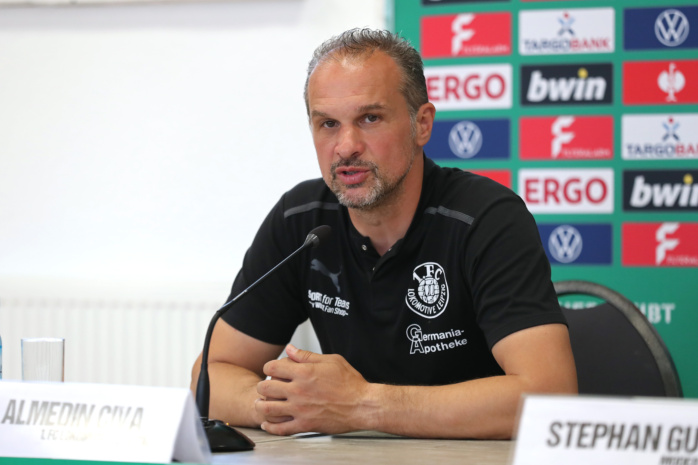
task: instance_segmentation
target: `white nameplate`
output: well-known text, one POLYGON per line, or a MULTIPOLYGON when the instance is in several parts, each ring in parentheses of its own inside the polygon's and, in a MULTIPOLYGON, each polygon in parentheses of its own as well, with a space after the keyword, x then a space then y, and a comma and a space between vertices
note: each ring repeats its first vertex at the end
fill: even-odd
POLYGON ((4 381, 0 385, 0 456, 11 457, 170 463, 173 459, 181 462, 210 463, 209 447, 190 391, 183 388, 171 388, 71 383, 39 383, 4 381))
POLYGON ((622 398, 587 396, 552 396, 533 395, 524 397, 512 465, 536 465, 545 464, 584 465, 659 465, 698 464, 698 401, 690 399, 646 398, 622 398))

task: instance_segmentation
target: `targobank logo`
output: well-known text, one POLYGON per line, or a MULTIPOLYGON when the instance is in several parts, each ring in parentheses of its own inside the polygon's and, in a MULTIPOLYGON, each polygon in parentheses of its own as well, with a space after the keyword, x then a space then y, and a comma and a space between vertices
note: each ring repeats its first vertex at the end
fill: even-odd
POLYGON ((465 332, 459 329, 452 329, 444 332, 424 334, 422 328, 417 324, 412 324, 406 329, 406 334, 411 343, 410 348, 410 354, 420 353, 425 354, 444 351, 467 345, 467 339, 462 337, 465 332))
POLYGON ((445 309, 448 303, 449 293, 447 282, 444 270, 439 264, 432 262, 428 262, 418 266, 414 269, 412 277, 417 284, 416 288, 412 288, 408 289, 405 299, 406 304, 411 310, 419 315, 430 319, 438 317, 445 309))
POLYGON ((622 158, 629 160, 664 159, 693 159, 698 158, 698 114, 694 113, 688 114, 683 113, 674 115, 664 114, 636 115, 622 115, 622 158))
POLYGON ((556 10, 533 10, 521 11, 519 15, 520 23, 519 48, 521 55, 565 54, 588 53, 609 53, 614 51, 614 34, 615 14, 613 8, 584 8, 582 9, 556 10))

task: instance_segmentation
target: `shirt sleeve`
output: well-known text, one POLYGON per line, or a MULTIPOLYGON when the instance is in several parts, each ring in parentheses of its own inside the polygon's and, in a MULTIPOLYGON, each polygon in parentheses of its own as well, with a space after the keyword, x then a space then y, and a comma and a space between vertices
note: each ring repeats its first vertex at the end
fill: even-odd
MULTIPOLYGON (((299 281, 299 274, 296 269, 299 261, 294 257, 242 297, 223 315, 222 319, 240 331, 259 340, 272 344, 283 345, 289 342, 296 328, 308 317, 299 293, 302 288, 299 281)), ((258 230, 252 244, 245 254, 242 267, 234 281, 228 302, 279 263, 299 247, 304 241, 293 236, 291 229, 286 227, 284 220, 284 196, 272 209, 258 230)))
POLYGON ((551 269, 534 219, 519 197, 512 193, 498 197, 474 220, 468 239, 466 276, 471 286, 478 322, 484 333, 490 349, 501 339, 517 331, 539 325, 555 323, 566 324, 551 279, 551 269))

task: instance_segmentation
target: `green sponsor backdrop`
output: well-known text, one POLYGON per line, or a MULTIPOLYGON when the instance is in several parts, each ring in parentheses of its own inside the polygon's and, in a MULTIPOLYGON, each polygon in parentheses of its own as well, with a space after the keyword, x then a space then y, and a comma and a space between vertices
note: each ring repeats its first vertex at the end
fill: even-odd
MULTIPOLYGON (((623 170, 698 169, 698 159, 666 160, 622 160, 621 155, 621 116, 625 114, 665 114, 698 113, 698 105, 623 105, 623 61, 697 59, 697 48, 647 50, 637 51, 624 49, 624 13, 625 8, 687 6, 698 5, 697 1, 665 0, 505 1, 476 1, 423 5, 421 0, 395 0, 392 7, 392 30, 398 32, 421 50, 420 21, 422 17, 462 13, 495 12, 512 12, 511 55, 425 59, 425 66, 476 64, 511 64, 513 68, 513 108, 497 110, 437 111, 437 120, 480 118, 509 118, 511 122, 511 159, 486 161, 468 160, 439 163, 469 170, 504 169, 511 171, 512 190, 521 193, 516 178, 521 168, 612 168, 614 172, 614 209, 612 214, 535 214, 538 223, 604 223, 612 225, 612 263, 608 265, 552 265, 553 280, 581 279, 598 282, 618 291, 634 301, 661 334, 676 363, 686 397, 698 397, 698 362, 696 358, 698 319, 698 267, 624 267, 621 263, 622 227, 624 223, 651 222, 698 222, 697 210, 674 212, 623 212, 623 170), (615 52, 609 53, 570 54, 524 56, 519 53, 519 12, 526 10, 588 8, 612 7, 615 11, 615 52), (521 160, 518 155, 519 133, 518 118, 522 116, 551 116, 556 115, 612 115, 614 119, 614 155, 612 160, 555 160, 535 161, 521 160), (520 66, 531 64, 610 63, 614 64, 613 103, 608 105, 524 106, 520 105, 520 66)), ((698 34, 698 24, 691 24, 691 34, 698 34)), ((686 86, 698 86, 698 82, 687 81, 686 86)), ((583 305, 583 302, 565 302, 569 305, 583 305)), ((594 247, 586 242, 583 247, 594 247)))

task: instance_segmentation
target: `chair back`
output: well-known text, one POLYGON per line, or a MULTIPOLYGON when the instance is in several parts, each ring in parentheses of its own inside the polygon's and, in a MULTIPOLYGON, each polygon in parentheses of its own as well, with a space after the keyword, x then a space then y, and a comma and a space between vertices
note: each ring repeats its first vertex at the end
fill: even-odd
POLYGON ((573 280, 553 283, 558 297, 569 295, 591 296, 604 301, 596 306, 582 309, 561 308, 568 322, 571 344, 577 370, 579 394, 672 397, 683 397, 681 385, 674 363, 668 350, 657 331, 634 304, 624 296, 602 285, 586 281, 573 280))

